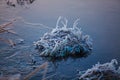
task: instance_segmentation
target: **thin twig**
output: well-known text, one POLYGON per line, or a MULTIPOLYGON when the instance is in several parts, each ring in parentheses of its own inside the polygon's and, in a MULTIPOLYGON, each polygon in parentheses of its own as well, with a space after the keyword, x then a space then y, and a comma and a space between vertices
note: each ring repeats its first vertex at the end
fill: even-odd
POLYGON ((7 59, 11 58, 15 56, 20 52, 17 52, 15 53, 10 56, 6 57, 6 59, 7 59))
MULTIPOLYGON (((48 65, 48 63, 46 62, 44 63, 37 68, 26 76, 25 76, 23 80, 28 80, 34 75, 42 69, 45 69, 45 74, 43 76, 46 74, 46 70, 48 65)), ((45 79, 44 78, 44 80, 45 80, 45 79)))
POLYGON ((57 74, 52 74, 54 75, 51 75, 45 78, 44 80, 50 79, 52 77, 56 75, 57 74))
POLYGON ((20 19, 22 23, 23 22, 25 24, 35 26, 39 26, 49 29, 54 29, 50 27, 39 23, 32 23, 27 21, 21 17, 18 17, 19 21, 20 19))
POLYGON ((5 23, 1 25, 0 26, 2 28, 4 28, 12 24, 13 24, 14 21, 16 21, 16 19, 14 19, 9 22, 5 23))

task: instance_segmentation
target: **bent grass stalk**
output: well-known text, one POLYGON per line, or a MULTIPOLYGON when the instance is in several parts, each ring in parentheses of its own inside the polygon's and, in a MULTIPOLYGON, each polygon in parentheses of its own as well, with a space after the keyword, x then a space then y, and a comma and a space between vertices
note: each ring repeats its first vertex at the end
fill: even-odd
POLYGON ((46 73, 47 71, 48 63, 46 62, 44 63, 37 68, 33 71, 27 75, 25 76, 23 80, 28 80, 37 73, 41 70, 44 69, 43 77, 42 80, 45 80, 46 73))

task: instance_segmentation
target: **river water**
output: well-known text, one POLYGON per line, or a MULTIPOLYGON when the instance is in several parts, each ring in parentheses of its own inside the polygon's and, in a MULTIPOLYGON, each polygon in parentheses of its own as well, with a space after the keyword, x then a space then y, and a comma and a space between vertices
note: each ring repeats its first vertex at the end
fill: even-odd
MULTIPOLYGON (((6 22, 6 19, 11 19, 17 17, 22 17, 25 21, 33 23, 43 24, 51 28, 55 28, 56 22, 58 17, 61 16, 66 17, 68 20, 68 27, 72 27, 73 22, 78 18, 80 18, 80 24, 79 28, 81 28, 84 34, 88 34, 93 40, 93 48, 92 52, 88 57, 82 58, 77 58, 73 59, 69 58, 67 60, 63 60, 55 62, 49 62, 49 65, 52 66, 52 72, 48 74, 51 75, 56 72, 56 76, 55 76, 51 79, 55 79, 68 80, 76 78, 78 73, 76 72, 79 70, 83 71, 91 67, 98 62, 103 63, 111 61, 113 59, 117 59, 120 64, 120 15, 120 0, 63 0, 49 0, 36 0, 31 4, 26 7, 27 6, 21 6, 11 7, 7 6, 3 7, 1 5, 0 12, 0 16, 1 18, 0 23, 6 22)), ((40 26, 30 25, 24 23, 20 20, 19 20, 13 24, 14 28, 14 29, 20 36, 21 39, 22 37, 25 41, 23 45, 26 46, 32 46, 34 41, 37 41, 44 33, 52 31, 44 26, 40 26)), ((15 49, 11 51, 10 52, 3 52, 7 54, 3 54, 1 51, 0 53, 0 58, 2 59, 10 54, 18 50, 15 49)), ((1 42, 0 43, 1 50, 3 49, 10 48, 5 44, 1 42)), ((38 53, 34 51, 34 47, 28 47, 30 48, 25 50, 25 51, 30 52, 32 49, 34 53, 38 53)), ((38 73, 37 75, 32 78, 32 79, 39 80, 40 77, 38 73)), ((0 67, 3 67, 2 63, 0 63, 0 67)), ((41 63, 45 62, 45 60, 44 59, 41 63)), ((4 37, 6 36, 1 35, 0 36, 4 37)), ((22 48, 21 51, 23 50, 22 48)))

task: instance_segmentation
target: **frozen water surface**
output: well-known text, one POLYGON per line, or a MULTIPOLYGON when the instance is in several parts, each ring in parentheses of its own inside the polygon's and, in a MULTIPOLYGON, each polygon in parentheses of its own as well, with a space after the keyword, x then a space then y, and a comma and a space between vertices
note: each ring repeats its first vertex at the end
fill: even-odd
MULTIPOLYGON (((64 80, 62 79, 68 80, 75 79, 77 76, 77 71, 83 71, 89 69, 95 64, 99 62, 104 63, 108 62, 113 59, 115 59, 118 61, 118 65, 120 65, 120 34, 120 0, 63 0, 35 0, 32 4, 23 6, 24 5, 17 5, 14 7, 1 4, 4 0, 0 0, 0 24, 7 22, 12 19, 17 17, 21 17, 21 19, 17 20, 10 28, 14 29, 14 31, 18 33, 20 37, 9 34, 8 36, 5 34, 0 34, 0 37, 9 38, 12 40, 24 39, 23 44, 20 44, 13 49, 9 47, 8 46, 8 45, 0 41, 0 70, 1 75, 8 74, 12 73, 12 74, 21 72, 21 74, 25 74, 29 73, 29 70, 32 70, 33 64, 36 60, 36 62, 33 66, 37 66, 45 62, 47 60, 42 59, 39 55, 39 53, 34 50, 33 42, 43 37, 43 36, 46 32, 51 33, 52 29, 54 29, 57 18, 60 16, 66 17, 69 21, 67 27, 67 28, 71 28, 73 27, 73 23, 76 19, 80 18, 80 23, 77 27, 83 29, 80 31, 83 31, 83 35, 88 34, 93 40, 93 49, 91 55, 88 56, 84 58, 76 58, 76 57, 72 59, 70 57, 66 59, 58 61, 50 62, 49 63, 50 67, 49 67, 51 71, 48 72, 48 76, 53 74, 54 72, 57 76, 53 76, 52 79, 59 80, 59 79, 64 80)), ((41 74, 39 73, 31 79, 35 80, 39 80, 41 76, 41 74)), ((64 26, 59 25, 62 27, 64 26)))

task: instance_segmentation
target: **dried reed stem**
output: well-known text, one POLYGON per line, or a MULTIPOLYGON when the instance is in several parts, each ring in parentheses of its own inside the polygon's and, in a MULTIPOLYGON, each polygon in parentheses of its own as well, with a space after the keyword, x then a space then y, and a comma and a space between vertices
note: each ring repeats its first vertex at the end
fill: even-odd
POLYGON ((48 63, 46 62, 44 63, 37 68, 26 76, 25 76, 23 80, 28 80, 34 75, 42 69, 45 69, 43 76, 43 79, 41 80, 45 80, 45 76, 47 71, 48 63))

